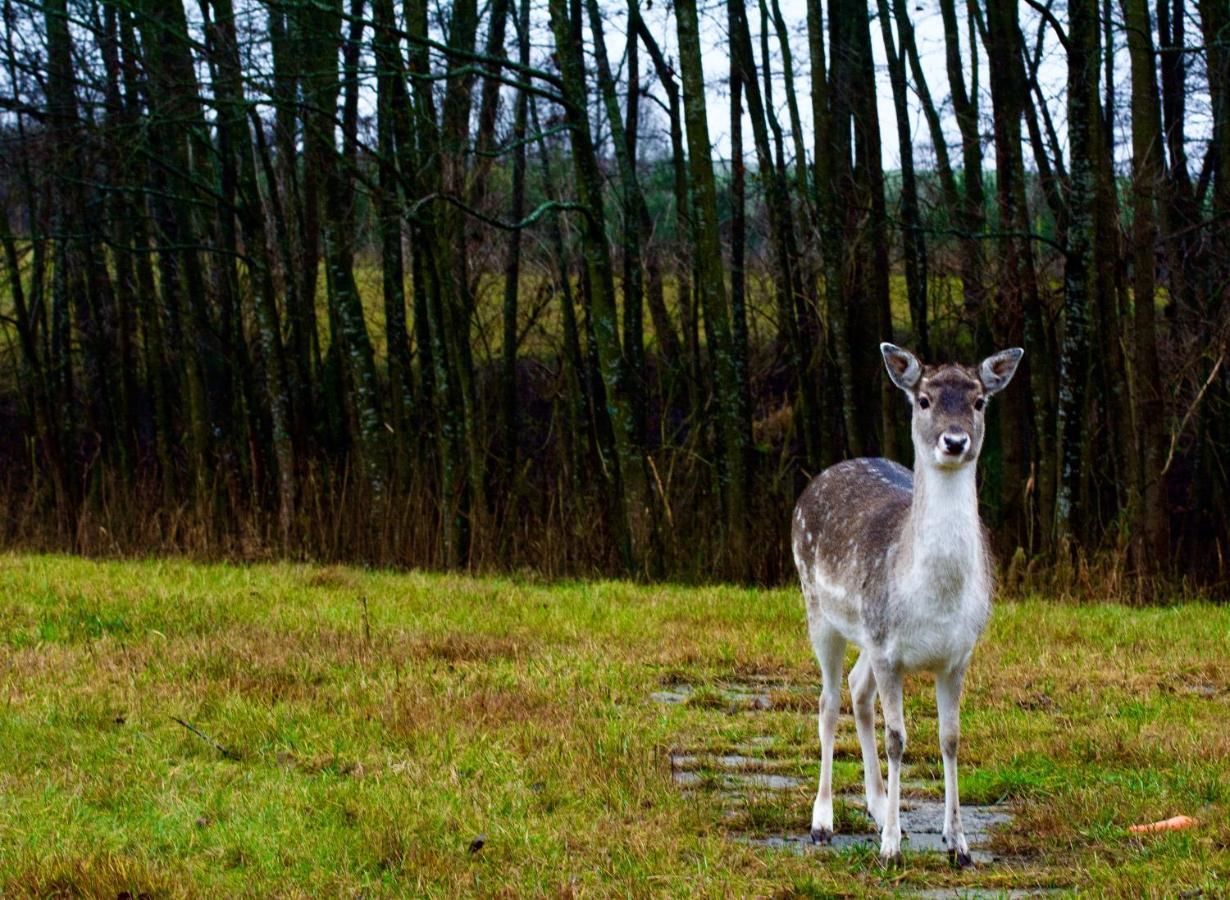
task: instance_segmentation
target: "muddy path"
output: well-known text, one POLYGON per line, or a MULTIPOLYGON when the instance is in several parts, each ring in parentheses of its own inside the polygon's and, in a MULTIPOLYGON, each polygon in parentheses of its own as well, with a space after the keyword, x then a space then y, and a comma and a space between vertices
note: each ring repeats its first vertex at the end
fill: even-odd
MULTIPOLYGON (((865 810, 862 790, 837 790, 834 797, 836 831, 830 844, 817 846, 809 837, 809 817, 819 769, 818 746, 802 746, 779 735, 768 718, 776 712, 808 717, 814 724, 816 699, 810 688, 786 683, 779 679, 752 676, 701 684, 672 680, 651 695, 654 702, 669 705, 680 704, 745 719, 743 726, 759 721, 766 727, 738 728, 743 737, 735 744, 716 737, 710 745, 695 741, 669 751, 670 776, 681 791, 714 795, 722 809, 723 828, 732 840, 773 849, 803 853, 878 852, 879 838, 872 820, 865 810)), ((907 763, 903 772, 901 818, 904 852, 947 854, 941 838, 943 823, 943 783, 934 766, 921 771, 907 763)), ((1000 861, 993 847, 994 830, 1013 826, 1013 812, 1009 804, 962 804, 962 817, 974 862, 983 866, 1000 861)), ((855 748, 837 746, 834 765, 861 768, 861 758, 855 748)))

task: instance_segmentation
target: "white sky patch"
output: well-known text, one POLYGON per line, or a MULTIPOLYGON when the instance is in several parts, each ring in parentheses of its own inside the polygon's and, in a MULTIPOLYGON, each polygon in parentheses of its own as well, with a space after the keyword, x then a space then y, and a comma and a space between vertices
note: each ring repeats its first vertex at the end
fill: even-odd
MULTIPOLYGON (((725 2, 709 2, 699 9, 709 128, 716 159, 727 161, 731 153, 728 82, 730 69, 725 2)), ((953 165, 960 166, 960 137, 952 111, 945 59, 945 44, 938 0, 907 0, 916 42, 930 93, 938 108, 953 165)), ((1038 87, 1066 157, 1066 57, 1053 31, 1033 8, 1022 2, 1019 15, 1028 57, 1038 54, 1038 87)), ((1195 179, 1204 160, 1212 127, 1199 23, 1193 4, 1189 4, 1185 23, 1188 96, 1185 122, 1190 173, 1195 179)), ((248 94, 267 114, 271 76, 267 6, 256 0, 235 0, 236 21, 248 94)), ((788 31, 804 145, 810 161, 814 143, 806 17, 807 0, 779 0, 788 31)), ((901 166, 895 113, 875 0, 868 2, 884 169, 890 173, 901 166)), ((1123 25, 1112 3, 1115 89, 1114 151, 1116 167, 1125 172, 1130 162, 1130 78, 1123 25)), ((994 170, 988 61, 981 45, 970 46, 966 2, 955 0, 967 90, 977 54, 981 127, 986 170, 994 170)), ((628 7, 623 0, 601 0, 608 53, 624 102, 628 7)), ((370 25, 364 30, 360 72, 360 126, 365 144, 374 145, 375 74, 370 25)), ((11 36, 17 53, 28 58, 45 54, 46 37, 40 9, 20 3, 11 36)), ((640 0, 642 15, 671 63, 677 61, 677 32, 671 0, 640 0)), ((545 0, 531 0, 531 65, 554 71, 554 49, 545 0)), ((665 114, 656 102, 642 101, 642 159, 668 155, 670 148, 665 114)), ((909 122, 917 169, 932 169, 935 153, 909 71, 909 122)), ((793 161, 793 142, 777 36, 770 26, 770 50, 773 73, 773 107, 784 132, 786 151, 793 161)), ((100 74, 102 62, 82 4, 69 1, 77 60, 100 74)), ((210 74, 199 49, 204 41, 200 4, 188 0, 184 5, 192 38, 198 43, 197 74, 204 98, 209 100, 210 74)), ((14 86, 7 70, 0 72, 0 94, 40 107, 37 85, 27 77, 14 86)), ((99 78, 78 82, 79 102, 84 115, 96 114, 103 106, 99 78)), ((433 37, 445 40, 452 3, 446 0, 429 0, 433 37)), ((762 67, 760 3, 748 1, 746 11, 757 65, 762 67)), ((640 53, 641 85, 664 101, 648 52, 640 53)), ((598 138, 609 135, 603 104, 591 84, 590 104, 598 138)), ((481 2, 477 49, 485 49, 490 2, 481 2)), ((750 119, 744 114, 744 145, 748 165, 755 166, 750 119)), ((516 29, 510 17, 506 39, 508 57, 516 59, 516 29)), ((507 128, 513 88, 504 88, 502 128, 507 128)), ((1052 11, 1066 29, 1066 0, 1058 0, 1052 11)), ((594 67, 589 27, 585 28, 587 63, 592 79, 594 67)), ((443 57, 433 50, 432 63, 436 72, 443 68, 443 57)), ((1025 146, 1026 167, 1035 169, 1032 148, 1025 146)), ((14 113, 0 112, 0 123, 11 123, 14 113)), ((370 20, 372 3, 368 0, 363 14, 370 20)), ((400 26, 403 7, 398 2, 395 9, 400 26)), ((554 114, 544 107, 540 110, 545 121, 554 114)))

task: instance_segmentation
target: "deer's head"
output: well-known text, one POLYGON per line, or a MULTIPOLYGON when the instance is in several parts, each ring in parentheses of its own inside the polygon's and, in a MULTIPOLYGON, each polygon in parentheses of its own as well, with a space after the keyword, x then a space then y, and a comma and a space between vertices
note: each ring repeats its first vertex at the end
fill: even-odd
POLYGON ((910 352, 889 343, 881 343, 881 349, 889 376, 906 395, 912 406, 912 437, 915 450, 916 466, 926 462, 941 468, 957 468, 978 460, 985 432, 985 409, 990 397, 1005 387, 1013 377, 1024 351, 1020 347, 1003 350, 987 358, 974 368, 956 364, 925 366, 910 352))

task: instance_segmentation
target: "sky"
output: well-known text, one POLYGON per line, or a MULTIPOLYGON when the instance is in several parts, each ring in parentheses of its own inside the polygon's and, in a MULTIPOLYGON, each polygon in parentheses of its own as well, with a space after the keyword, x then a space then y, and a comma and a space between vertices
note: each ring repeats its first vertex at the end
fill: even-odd
MULTIPOLYGON (((730 57, 727 47, 725 0, 699 0, 710 131, 716 158, 730 159, 728 78, 730 57)), ((942 24, 937 0, 907 0, 922 64, 933 100, 939 105, 946 137, 955 161, 959 157, 959 133, 951 113, 942 24)), ((790 35, 804 143, 809 153, 813 145, 806 24, 806 0, 779 0, 790 35)), ((879 21, 874 18, 875 0, 868 0, 885 170, 898 170, 901 156, 896 133, 896 119, 879 21)), ((1065 105, 1066 59, 1050 28, 1043 29, 1039 83, 1060 140, 1066 149, 1065 105)), ((1114 22, 1117 113, 1115 125, 1116 163, 1123 169, 1129 164, 1130 142, 1127 102, 1130 80, 1122 23, 1114 22)), ((262 0, 236 0, 235 9, 254 71, 268 71, 267 14, 262 0)), ((1194 176, 1203 158, 1211 125, 1203 71, 1188 72, 1193 87, 1187 115, 1190 158, 1194 176)), ((678 58, 673 0, 640 0, 643 15, 669 59, 678 58)), ((978 54, 984 140, 989 147, 991 109, 986 56, 979 47, 970 47, 965 28, 966 0, 954 0, 962 28, 962 55, 968 85, 973 52, 978 54)), ((626 0, 598 0, 606 13, 605 31, 611 64, 622 73, 626 34, 626 0)), ((546 0, 532 0, 533 64, 552 69, 553 40, 548 25, 546 0)), ((911 89, 909 121, 916 164, 925 169, 934 158, 931 138, 911 89)), ((37 4, 19 6, 30 18, 17 28, 16 41, 36 49, 45 41, 37 4)), ((666 119, 654 103, 643 103, 642 135, 666 145, 666 119)), ((782 127, 789 131, 776 33, 770 33, 775 78, 774 101, 782 127)), ((1026 3, 1019 4, 1022 31, 1031 53, 1039 34, 1040 15, 1026 3)), ((448 18, 452 0, 427 0, 438 39, 448 18)), ((375 115, 374 79, 371 75, 371 46, 365 56, 369 76, 360 102, 365 116, 375 115)), ((760 14, 758 2, 748 2, 748 18, 759 63, 760 14)), ((184 4, 195 35, 200 39, 200 7, 190 0, 184 4)), ((642 82, 652 89, 655 81, 648 54, 641 53, 642 82)), ((1048 0, 1057 19, 1066 26, 1066 0, 1048 0)), ((485 41, 488 0, 481 0, 480 46, 485 41)), ((1187 24, 1188 44, 1199 40, 1199 24, 1194 19, 1187 24)), ((750 121, 744 118, 745 146, 751 156, 750 121)), ((591 104, 600 125, 604 114, 596 96, 591 104)), ((1187 56, 1196 69, 1204 64, 1198 53, 1187 56)), ((4 94, 13 92, 4 73, 0 74, 4 94)), ((202 67, 198 75, 207 86, 209 74, 202 67)), ((994 167, 994 154, 986 153, 986 166, 994 167)), ((1032 166, 1032 151, 1026 150, 1026 164, 1032 166)), ((511 89, 507 89, 506 108, 511 105, 511 89)), ((80 39, 79 50, 92 42, 80 39)), ((508 28, 510 45, 516 32, 508 28)), ((1119 9, 1118 0, 1111 0, 1113 10, 1119 9)))
MULTIPOLYGON (((728 158, 730 154, 728 77, 730 60, 727 48, 725 2, 701 2, 701 27, 711 135, 717 157, 728 158)), ((908 0, 920 59, 932 98, 939 105, 947 142, 955 157, 959 159, 959 132, 951 109, 942 22, 937 0, 908 0)), ((884 165, 889 172, 900 167, 896 119, 880 23, 875 16, 875 0, 868 0, 884 165)), ((1066 57, 1052 29, 1043 27, 1038 82, 1066 154, 1066 57)), ((809 82, 810 68, 806 27, 806 0, 779 0, 789 30, 805 144, 810 152, 813 140, 809 82)), ((1117 111, 1115 130, 1117 163, 1127 166, 1130 141, 1127 105, 1130 77, 1122 23, 1114 22, 1117 111)), ((967 89, 971 72, 971 52, 979 54, 980 106, 984 135, 989 146, 991 105, 986 55, 980 47, 968 45, 965 0, 954 0, 961 27, 961 48, 967 89)), ((1203 75, 1188 75, 1196 89, 1189 103, 1187 127, 1192 144, 1188 154, 1198 167, 1210 127, 1203 75)), ((658 0, 642 12, 669 57, 677 56, 672 2, 658 0)), ((913 76, 907 73, 910 84, 910 124, 916 164, 926 166, 934 157, 931 138, 913 90, 913 76)), ((609 3, 611 20, 605 29, 613 66, 626 40, 623 3, 609 3)), ((1042 17, 1024 2, 1020 6, 1021 28, 1030 54, 1035 49, 1042 17)), ((770 32, 776 80, 774 99, 783 128, 789 130, 776 36, 770 32)), ((749 2, 748 16, 753 42, 759 58, 760 15, 757 2, 749 2)), ((1066 28, 1066 0, 1058 0, 1052 11, 1066 28)), ((1198 21, 1187 24, 1188 35, 1199 35, 1198 21)), ((994 154, 987 153, 986 164, 993 168, 994 154)), ((745 116, 744 133, 750 135, 750 123, 745 116)), ((1032 152, 1026 151, 1027 166, 1032 164, 1032 152)), ((643 55, 642 72, 650 63, 643 55)), ((750 136, 744 140, 750 154, 750 136)))

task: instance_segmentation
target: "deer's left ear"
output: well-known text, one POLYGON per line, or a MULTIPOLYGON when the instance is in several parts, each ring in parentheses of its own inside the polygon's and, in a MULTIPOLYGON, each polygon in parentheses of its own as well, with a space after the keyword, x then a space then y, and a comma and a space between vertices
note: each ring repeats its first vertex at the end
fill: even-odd
POLYGON ((922 376, 922 367, 919 361, 913 354, 906 350, 890 343, 886 342, 879 344, 887 371, 894 384, 907 393, 911 393, 922 376))
POLYGON ((1024 354, 1024 350, 1020 348, 1010 348, 996 353, 982 361, 979 367, 979 376, 988 395, 994 394, 1006 387, 1013 377, 1024 354))

